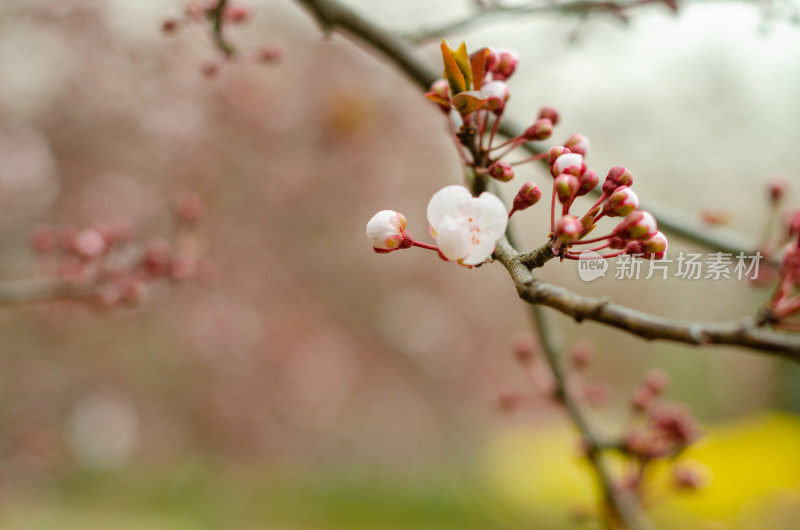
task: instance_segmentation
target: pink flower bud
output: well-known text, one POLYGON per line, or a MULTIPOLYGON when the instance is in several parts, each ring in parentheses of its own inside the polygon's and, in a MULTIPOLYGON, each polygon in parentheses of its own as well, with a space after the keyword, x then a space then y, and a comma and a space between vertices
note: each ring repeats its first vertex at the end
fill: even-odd
POLYGON ((178 30, 179 26, 179 21, 173 18, 171 18, 164 21, 161 29, 164 34, 173 34, 178 30))
POLYGON ((599 181, 599 177, 594 171, 590 170, 586 170, 580 178, 580 186, 576 194, 578 196, 582 196, 587 194, 597 187, 599 181))
POLYGON ((563 173, 568 173, 578 177, 582 175, 586 168, 582 156, 578 153, 570 153, 560 155, 552 164, 552 170, 555 171, 555 175, 559 175, 563 173))
POLYGON ((97 258, 105 252, 106 248, 106 241, 102 234, 98 231, 93 229, 88 229, 77 234, 73 243, 73 247, 75 252, 82 257, 88 259, 97 258))
POLYGON ((205 213, 206 208, 205 203, 199 194, 192 192, 188 192, 179 196, 176 201, 175 208, 176 214, 179 219, 191 225, 196 224, 202 218, 205 213))
POLYGON ((514 176, 513 168, 510 163, 498 160, 491 164, 488 169, 488 175, 497 180, 504 182, 510 181, 514 176))
POLYGON ((670 377, 664 370, 658 369, 652 369, 645 376, 644 385, 651 389, 655 394, 660 395, 666 390, 670 382, 670 377))
POLYGON ((544 106, 539 110, 538 119, 549 119, 553 126, 557 125, 559 121, 559 115, 558 111, 554 108, 549 106, 544 106))
POLYGON ((275 44, 273 45, 269 45, 263 46, 257 49, 255 55, 256 61, 267 64, 270 63, 278 63, 283 59, 285 52, 283 46, 275 44))
POLYGON ((787 186, 785 182, 781 180, 775 179, 769 183, 768 188, 770 200, 773 204, 779 203, 785 194, 787 186))
POLYGON ((31 237, 31 243, 34 250, 39 253, 47 253, 53 251, 58 245, 58 236, 56 232, 52 227, 46 226, 42 226, 35 229, 31 237))
POLYGON ((551 120, 547 118, 541 118, 524 132, 524 138, 529 141, 538 141, 545 140, 552 135, 553 128, 553 124, 551 120))
POLYGON ((406 238, 405 228, 407 224, 406 218, 400 213, 390 210, 384 210, 375 214, 367 224, 366 233, 376 252, 388 252, 402 248, 408 248, 404 245, 406 238))
POLYGON ((631 186, 633 182, 631 172, 627 168, 620 166, 615 166, 610 169, 604 182, 602 190, 604 194, 609 195, 617 188, 621 186, 631 186))
POLYGON ((224 14, 225 21, 236 24, 245 22, 251 18, 252 12, 249 7, 238 4, 227 5, 224 14))
POLYGON ((638 208, 639 204, 639 199, 635 192, 630 188, 626 186, 621 186, 613 191, 605 203, 602 211, 606 216, 613 217, 622 217, 626 216, 638 208))
POLYGON ((172 251, 168 242, 162 239, 155 239, 146 245, 144 258, 142 262, 143 271, 152 278, 164 277, 170 273, 170 262, 172 251))
POLYGON ((514 211, 522 211, 537 203, 542 198, 542 192, 539 186, 531 182, 526 182, 520 189, 514 199, 512 209, 514 211))
POLYGON ((498 49, 494 50, 490 49, 490 54, 488 58, 488 69, 492 74, 494 80, 505 80, 513 74, 519 61, 519 57, 517 53, 507 49, 498 49))
POLYGON ((579 340, 572 344, 570 348, 570 354, 572 363, 576 371, 583 371, 589 364, 596 353, 596 349, 594 345, 591 341, 585 339, 583 340, 579 340))
POLYGON ((554 181, 554 184, 559 201, 563 204, 567 205, 578 190, 580 186, 580 182, 577 176, 565 173, 557 176, 554 181))
POLYGON ((444 79, 439 79, 433 82, 429 90, 424 96, 437 104, 443 112, 448 113, 450 112, 451 104, 448 82, 444 79))
POLYGON ((698 462, 694 461, 690 464, 683 462, 676 464, 673 468, 673 475, 672 477, 674 486, 678 489, 687 490, 693 490, 702 489, 709 486, 713 479, 711 470, 706 466, 698 462))
POLYGON ((512 348, 515 358, 522 364, 526 364, 533 360, 535 355, 537 352, 537 344, 531 333, 525 332, 520 332, 512 337, 512 348))
POLYGON ((555 230, 554 235, 558 242, 562 244, 569 244, 575 242, 583 230, 583 226, 576 216, 566 215, 558 219, 555 224, 555 230))
POLYGON ((656 396, 654 394, 651 388, 642 385, 635 390, 631 402, 632 408, 638 412, 646 412, 654 404, 656 396))
POLYGON ((569 149, 562 146, 553 146, 548 152, 548 163, 550 167, 551 175, 555 178, 559 173, 555 172, 553 165, 558 158, 564 154, 570 153, 569 149))
POLYGON ((649 212, 638 210, 633 212, 623 219, 612 231, 612 235, 626 241, 636 240, 641 241, 645 241, 652 238, 658 233, 656 220, 649 212))
POLYGON ((585 157, 589 149, 590 145, 589 141, 587 137, 581 134, 573 134, 564 144, 564 146, 570 149, 573 153, 578 153, 585 157))

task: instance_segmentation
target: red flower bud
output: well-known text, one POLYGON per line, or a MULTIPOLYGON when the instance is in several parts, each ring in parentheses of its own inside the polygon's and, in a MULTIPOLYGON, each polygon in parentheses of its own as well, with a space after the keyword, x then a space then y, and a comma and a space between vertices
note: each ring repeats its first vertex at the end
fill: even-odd
POLYGON ((569 244, 575 242, 583 230, 583 226, 576 216, 566 215, 558 219, 555 224, 555 229, 554 236, 561 244, 569 244))
POLYGON ((587 194, 593 190, 598 185, 599 181, 599 177, 594 171, 590 170, 586 170, 583 174, 580 179, 580 186, 576 194, 578 196, 582 196, 587 194))
POLYGON ((568 148, 561 146, 553 146, 548 152, 548 162, 551 167, 554 163, 559 157, 563 154, 571 153, 568 148))
POLYGON ((551 120, 547 118, 542 118, 538 120, 524 132, 524 138, 529 141, 539 141, 548 139, 552 134, 553 128, 553 124, 551 120))
POLYGON ((645 241, 652 238, 658 233, 656 220, 649 212, 638 210, 625 217, 612 231, 612 235, 626 241, 636 240, 641 241, 645 241))
POLYGON ((555 171, 554 175, 559 175, 563 173, 568 173, 573 175, 579 177, 587 170, 582 156, 576 153, 570 153, 561 154, 552 164, 551 173, 555 171))
POLYGON ((615 166, 610 169, 604 182, 602 190, 604 194, 609 195, 617 188, 621 186, 631 186, 633 182, 631 172, 627 168, 620 166, 615 166))
POLYGON ((542 198, 542 192, 538 185, 531 182, 526 182, 519 190, 513 201, 512 211, 522 211, 537 203, 542 198))
POLYGON ((563 145, 568 148, 573 152, 578 153, 585 157, 589 149, 590 144, 588 138, 581 134, 573 134, 563 145))
POLYGON ((519 61, 519 57, 515 52, 505 49, 498 49, 494 50, 490 49, 490 54, 488 58, 488 69, 492 74, 494 80, 505 80, 513 74, 519 61))
POLYGON ((504 182, 510 181, 514 176, 513 167, 507 162, 498 160, 491 164, 488 169, 488 175, 497 180, 504 182))
POLYGON ((557 125, 559 121, 559 115, 558 111, 554 108, 549 106, 544 106, 539 110, 538 119, 549 119, 553 126, 557 125))
POLYGON ((613 191, 603 206, 603 214, 610 217, 622 217, 626 216, 638 208, 639 204, 638 197, 633 190, 626 186, 621 186, 613 191))
POLYGON ((554 184, 559 201, 563 204, 567 205, 578 190, 580 186, 580 182, 577 176, 569 174, 560 174, 554 179, 554 184))
POLYGON ((770 201, 774 204, 779 203, 785 194, 787 186, 785 182, 777 179, 770 182, 768 186, 770 201))

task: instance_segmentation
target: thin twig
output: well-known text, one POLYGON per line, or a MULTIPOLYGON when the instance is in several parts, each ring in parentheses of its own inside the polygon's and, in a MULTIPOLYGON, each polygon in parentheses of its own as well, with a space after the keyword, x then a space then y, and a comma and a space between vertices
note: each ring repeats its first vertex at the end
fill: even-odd
POLYGON ((581 0, 570 0, 543 4, 526 5, 509 7, 503 6, 496 6, 482 9, 464 18, 436 27, 426 28, 407 34, 406 38, 414 44, 419 44, 476 26, 498 20, 515 18, 522 16, 552 13, 564 15, 574 15, 585 16, 591 13, 609 13, 626 23, 626 20, 622 14, 627 8, 650 3, 639 0, 615 1, 581 0))
POLYGON ((217 5, 206 10, 206 16, 211 24, 212 36, 215 44, 226 56, 230 57, 234 55, 235 51, 235 47, 228 42, 224 35, 224 25, 225 9, 229 0, 218 0, 217 5))

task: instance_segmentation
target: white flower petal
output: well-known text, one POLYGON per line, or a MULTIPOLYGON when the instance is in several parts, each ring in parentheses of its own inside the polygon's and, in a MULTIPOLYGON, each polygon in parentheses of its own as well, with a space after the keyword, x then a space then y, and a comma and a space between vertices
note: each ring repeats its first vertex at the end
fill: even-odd
POLYGON ((468 256, 472 250, 473 246, 471 240, 468 221, 463 218, 447 217, 440 221, 437 231, 437 241, 440 252, 448 259, 454 261, 460 260, 468 256))
POLYGON ((460 217, 465 207, 470 204, 472 198, 470 193, 465 187, 457 185, 452 185, 443 188, 433 195, 427 207, 427 215, 428 221, 432 228, 438 233, 440 223, 447 217, 460 217))
POLYGON ((479 213, 477 217, 477 226, 480 231, 481 238, 492 239, 494 244, 505 233, 508 222, 508 214, 504 204, 498 197, 488 192, 483 192, 475 201, 479 213))
POLYGON ((576 167, 580 168, 582 165, 583 159, 582 155, 575 153, 566 153, 568 154, 563 154, 556 159, 554 163, 554 167, 557 174, 563 173, 567 168, 572 167, 576 167))

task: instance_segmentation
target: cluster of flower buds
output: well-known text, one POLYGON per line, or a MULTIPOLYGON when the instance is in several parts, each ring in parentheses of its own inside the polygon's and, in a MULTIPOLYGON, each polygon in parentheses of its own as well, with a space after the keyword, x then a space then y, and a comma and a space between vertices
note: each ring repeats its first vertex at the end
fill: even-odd
POLYGON ((69 227, 59 228, 42 225, 32 233, 31 244, 37 258, 40 276, 53 282, 55 298, 66 292, 71 293, 70 297, 88 302, 98 308, 107 309, 136 305, 140 302, 149 286, 163 280, 183 281, 202 278, 207 275, 209 268, 199 254, 194 231, 205 210, 204 203, 198 195, 191 193, 180 196, 174 205, 178 229, 174 240, 154 239, 142 245, 134 243, 134 230, 128 223, 80 230, 69 227))
POLYGON ((633 181, 631 173, 627 168, 616 166, 610 169, 602 185, 600 198, 580 217, 572 215, 570 211, 576 198, 588 194, 600 184, 596 172, 587 168, 584 159, 588 142, 576 139, 571 144, 579 146, 583 153, 574 153, 567 145, 552 147, 547 156, 553 181, 551 208, 551 230, 554 241, 553 252, 567 259, 600 258, 610 258, 625 254, 652 259, 662 259, 667 251, 667 239, 657 228, 656 219, 648 212, 640 210, 638 196, 631 188, 633 181), (605 237, 585 238, 603 217, 622 219, 605 237), (587 250, 573 250, 574 245, 596 244, 587 250), (596 252, 608 248, 618 251, 602 256, 596 252), (557 201, 561 205, 560 214, 557 214, 557 201))
MULTIPOLYGON (((220 6, 220 0, 188 0, 181 16, 170 18, 162 22, 162 33, 169 35, 175 34, 180 30, 191 25, 211 25, 211 30, 215 35, 215 44, 225 56, 232 56, 235 50, 222 36, 225 27, 244 24, 252 19, 253 11, 250 6, 237 2, 226 2, 224 6, 220 6)), ((277 45, 264 45, 252 52, 252 60, 261 63, 276 63, 282 59, 284 53, 283 46, 277 45)), ((206 63, 202 68, 203 75, 208 78, 214 78, 220 69, 222 63, 216 62, 206 63)))
POLYGON ((407 222, 405 216, 392 210, 383 210, 374 215, 367 224, 366 232, 375 252, 385 253, 414 246, 437 251, 442 258, 448 261, 454 261, 466 266, 474 266, 486 261, 494 251, 497 241, 504 235, 509 217, 502 202, 496 195, 486 192, 474 198, 464 186, 452 185, 439 190, 431 199, 427 208, 427 215, 431 234, 436 240, 438 247, 415 240, 406 229, 407 222))
MULTIPOLYGON (((514 178, 514 165, 546 160, 553 178, 551 205, 551 232, 553 253, 565 259, 610 258, 625 254, 652 259, 663 259, 667 250, 667 239, 657 228, 656 221, 650 213, 639 210, 639 198, 631 188, 633 181, 630 170, 620 166, 611 168, 601 186, 599 199, 583 215, 573 215, 571 210, 576 199, 590 193, 601 185, 599 175, 586 167, 585 158, 590 148, 590 141, 584 135, 574 134, 561 145, 550 148, 547 152, 514 162, 503 159, 523 143, 547 140, 560 119, 557 109, 546 106, 540 109, 536 119, 521 135, 495 145, 494 138, 509 96, 505 82, 516 70, 518 56, 512 51, 483 48, 469 55, 463 42, 456 51, 443 42, 441 48, 444 66, 444 78, 434 82, 426 96, 437 104, 450 120, 451 131, 464 163, 473 168, 478 178, 507 182, 514 178), (586 239, 603 217, 622 219, 607 236, 586 239), (603 255, 597 253, 604 248, 616 251, 603 255), (572 247, 595 244, 583 250, 572 247)), ((535 204, 541 197, 542 191, 530 182, 521 187, 514 200, 510 215, 535 204)))

